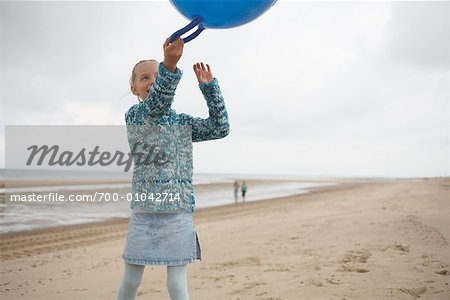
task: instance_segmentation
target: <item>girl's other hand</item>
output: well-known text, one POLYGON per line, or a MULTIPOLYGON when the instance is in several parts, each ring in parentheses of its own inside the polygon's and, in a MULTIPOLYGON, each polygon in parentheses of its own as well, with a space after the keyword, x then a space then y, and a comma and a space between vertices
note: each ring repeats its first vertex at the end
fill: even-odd
POLYGON ((210 66, 207 63, 206 65, 206 69, 203 62, 199 63, 197 63, 193 65, 193 68, 196 75, 199 83, 208 83, 212 81, 213 79, 213 77, 210 66))
POLYGON ((169 38, 167 38, 163 45, 164 55, 164 59, 163 63, 166 68, 167 69, 173 73, 175 73, 177 66, 177 64, 183 53, 184 42, 183 41, 179 36, 176 40, 171 43, 169 43, 169 38))

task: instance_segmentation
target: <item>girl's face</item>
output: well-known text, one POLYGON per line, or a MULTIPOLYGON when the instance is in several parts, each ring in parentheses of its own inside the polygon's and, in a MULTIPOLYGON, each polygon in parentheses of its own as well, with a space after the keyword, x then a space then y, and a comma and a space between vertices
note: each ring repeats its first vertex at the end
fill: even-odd
POLYGON ((143 100, 147 98, 150 90, 156 79, 158 68, 159 63, 155 61, 148 61, 139 64, 136 68, 136 74, 133 85, 131 88, 132 93, 138 97, 143 100))

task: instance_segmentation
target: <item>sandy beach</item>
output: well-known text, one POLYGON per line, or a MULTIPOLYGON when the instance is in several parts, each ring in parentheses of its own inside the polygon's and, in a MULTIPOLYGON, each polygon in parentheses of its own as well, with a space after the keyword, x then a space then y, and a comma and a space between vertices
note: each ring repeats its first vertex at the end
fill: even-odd
MULTIPOLYGON (((202 260, 188 266, 188 282, 191 299, 347 299, 450 299, 450 180, 446 178, 431 179, 375 180, 342 180, 341 185, 318 189, 308 194, 196 210, 194 219, 202 250, 202 260)), ((123 274, 123 262, 121 258, 129 219, 120 219, 101 223, 77 225, 19 233, 1 234, 1 299, 114 299, 123 274)), ((166 266, 147 266, 137 299, 169 299, 166 287, 166 266)))

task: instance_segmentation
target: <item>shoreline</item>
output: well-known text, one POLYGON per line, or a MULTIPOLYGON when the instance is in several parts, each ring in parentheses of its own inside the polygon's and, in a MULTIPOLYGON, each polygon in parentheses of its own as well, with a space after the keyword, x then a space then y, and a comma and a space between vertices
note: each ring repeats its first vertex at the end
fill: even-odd
MULTIPOLYGON (((50 213, 56 214, 54 218, 51 217, 44 219, 38 216, 34 217, 32 213, 28 217, 23 219, 22 224, 9 216, 10 213, 19 215, 22 211, 11 205, 11 210, 8 209, 9 203, 5 204, 6 198, 10 193, 0 193, 0 203, 4 203, 0 208, 0 218, 2 213, 5 213, 0 226, 0 235, 31 231, 35 230, 84 224, 98 223, 125 218, 129 215, 130 211, 129 204, 109 208, 99 209, 106 214, 95 217, 90 217, 89 213, 83 212, 85 214, 72 217, 70 215, 55 217, 60 214, 64 214, 64 210, 60 209, 50 213)), ((245 179, 253 192, 248 195, 247 202, 259 201, 293 195, 307 193, 311 190, 320 189, 330 186, 334 186, 340 184, 332 181, 321 182, 269 179, 245 179), (284 187, 289 186, 287 190, 284 187)), ((234 199, 232 199, 232 183, 228 182, 218 182, 209 184, 199 184, 194 186, 196 197, 196 210, 203 209, 209 207, 216 207, 229 204, 234 204, 234 199), (207 198, 208 193, 213 198, 207 198), (210 201, 205 202, 206 198, 210 201)), ((74 195, 87 195, 94 197, 96 191, 112 194, 119 195, 120 199, 127 196, 131 191, 129 187, 106 187, 103 182, 99 183, 91 183, 92 189, 85 189, 81 186, 75 185, 73 190, 56 190, 52 192, 40 191, 18 192, 19 194, 31 196, 35 193, 45 195, 50 193, 67 198, 74 195)), ((30 202, 30 208, 33 209, 33 205, 39 205, 39 202, 30 202)), ((66 211, 77 213, 76 209, 66 211)), ((40 212, 37 207, 36 212, 40 212)), ((63 180, 62 184, 67 183, 63 180)))
MULTIPOLYGON (((259 200, 234 203, 208 207, 200 207, 195 209, 193 217, 195 222, 196 219, 201 219, 203 214, 220 214, 230 212, 239 209, 243 206, 251 206, 255 203, 261 202, 268 203, 276 201, 279 203, 284 199, 289 199, 303 195, 307 195, 315 193, 318 193, 329 190, 337 190, 346 188, 345 184, 337 184, 332 186, 314 187, 307 192, 299 193, 281 197, 277 197, 259 200)), ((55 233, 62 231, 75 229, 74 230, 84 229, 97 226, 108 226, 120 224, 128 224, 129 218, 127 217, 111 217, 110 219, 76 224, 60 225, 49 227, 20 231, 16 231, 0 233, 0 242, 5 238, 10 238, 16 235, 29 235, 55 233)))

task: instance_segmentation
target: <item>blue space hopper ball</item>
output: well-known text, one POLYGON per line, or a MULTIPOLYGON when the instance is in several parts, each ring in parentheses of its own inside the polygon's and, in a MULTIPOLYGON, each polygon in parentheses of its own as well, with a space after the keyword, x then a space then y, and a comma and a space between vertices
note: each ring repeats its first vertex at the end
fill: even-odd
POLYGON ((230 28, 242 25, 250 22, 260 16, 274 5, 277 0, 170 0, 171 4, 184 16, 188 19, 192 20, 190 24, 172 34, 169 40, 171 42, 192 29, 197 26, 197 30, 188 36, 182 39, 186 43, 198 36, 205 28, 230 28))

